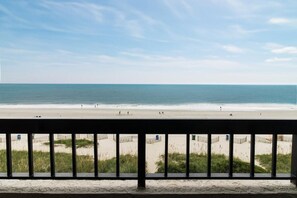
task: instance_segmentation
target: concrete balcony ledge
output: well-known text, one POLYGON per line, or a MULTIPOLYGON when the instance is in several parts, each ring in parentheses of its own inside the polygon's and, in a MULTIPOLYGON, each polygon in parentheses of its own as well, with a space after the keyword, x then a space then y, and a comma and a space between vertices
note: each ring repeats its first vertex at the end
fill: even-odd
POLYGON ((73 198, 94 197, 119 197, 123 198, 134 197, 229 197, 238 197, 242 198, 249 197, 267 197, 272 198, 277 197, 281 198, 286 197, 297 197, 297 188, 288 181, 286 180, 269 181, 265 180, 259 180, 255 181, 251 180, 234 180, 230 181, 222 180, 171 180, 147 181, 147 188, 142 190, 137 189, 137 181, 113 181, 101 180, 97 181, 83 180, 0 180, 0 197, 10 198, 14 197, 31 198, 53 197, 62 198, 75 197, 73 198))

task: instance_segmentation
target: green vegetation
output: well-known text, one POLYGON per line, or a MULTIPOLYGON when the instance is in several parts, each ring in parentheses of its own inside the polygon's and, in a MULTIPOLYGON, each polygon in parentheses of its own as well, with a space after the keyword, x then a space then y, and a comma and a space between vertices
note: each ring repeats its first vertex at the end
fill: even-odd
MULTIPOLYGON (((168 171, 171 173, 186 173, 186 155, 179 153, 168 153, 168 171)), ((12 150, 12 164, 13 172, 28 172, 28 151, 16 151, 12 150)), ((50 156, 49 152, 34 151, 33 155, 34 165, 34 172, 50 172, 50 156)), ((190 153, 190 172, 195 173, 207 173, 207 155, 190 153)), ((72 153, 57 153, 55 155, 56 172, 72 172, 72 153)), ((120 156, 120 169, 121 173, 137 173, 137 156, 128 154, 120 156)), ((212 154, 212 162, 211 171, 215 173, 227 173, 229 168, 229 160, 227 156, 218 154, 212 154)), ((77 155, 77 172, 92 173, 94 172, 94 162, 92 156, 84 155, 77 155)), ((255 173, 267 173, 271 172, 271 164, 272 156, 268 154, 257 155, 255 159, 259 161, 260 166, 255 166, 255 173)), ((277 173, 290 173, 291 163, 291 154, 278 154, 277 159, 277 173)), ((98 161, 98 168, 100 173, 116 173, 116 157, 110 159, 98 161)), ((234 173, 250 173, 250 164, 234 157, 233 164, 234 173)), ((0 172, 6 172, 6 150, 0 150, 0 172)), ((156 164, 158 173, 164 173, 164 155, 162 155, 160 159, 156 164)))
MULTIPOLYGON (((34 165, 34 172, 50 172, 50 156, 49 152, 34 151, 33 155, 34 165)), ((28 151, 12 151, 12 164, 13 172, 28 172, 28 151)), ((72 172, 72 154, 64 153, 55 153, 55 160, 56 172, 72 172)), ((120 155, 120 169, 121 173, 137 173, 137 156, 129 155, 120 155)), ((90 173, 94 172, 94 162, 92 156, 81 155, 77 155, 77 171, 79 172, 90 173)), ((116 173, 116 157, 106 160, 102 160, 98 161, 98 168, 100 173, 116 173)), ((0 150, 0 172, 6 172, 6 150, 0 150)))
MULTIPOLYGON (((76 147, 79 148, 85 148, 93 146, 93 141, 85 139, 77 139, 76 142, 76 147)), ((72 147, 72 140, 70 139, 67 139, 63 140, 57 140, 53 142, 56 144, 60 144, 65 145, 66 148, 72 147)), ((43 144, 48 145, 49 145, 49 142, 47 142, 43 144)))
MULTIPOLYGON (((186 173, 186 155, 179 153, 169 153, 168 156, 168 172, 173 173, 186 173)), ((207 173, 207 155, 202 154, 198 154, 190 153, 190 172, 197 173, 207 173)), ((219 154, 212 154, 212 158, 211 171, 215 173, 227 173, 229 169, 229 160, 227 156, 219 154)), ((234 173, 250 173, 250 164, 241 160, 237 158, 233 158, 233 169, 234 173)), ((156 163, 157 165, 157 173, 164 173, 164 155, 162 155, 160 160, 156 163)), ((255 172, 260 173, 264 173, 268 171, 263 168, 255 165, 255 172)))
MULTIPOLYGON (((278 154, 277 157, 277 172, 280 173, 290 173, 291 169, 291 154, 278 154)), ((261 166, 265 168, 268 172, 271 172, 271 168, 272 156, 271 154, 264 154, 262 155, 257 155, 256 158, 259 162, 261 166)))
MULTIPOLYGON (((120 172, 123 173, 137 173, 137 162, 138 164, 137 156, 128 154, 126 155, 120 155, 120 172)), ((98 172, 107 173, 115 173, 116 171, 116 158, 111 158, 113 159, 107 160, 99 161, 98 167, 100 171, 98 172)))

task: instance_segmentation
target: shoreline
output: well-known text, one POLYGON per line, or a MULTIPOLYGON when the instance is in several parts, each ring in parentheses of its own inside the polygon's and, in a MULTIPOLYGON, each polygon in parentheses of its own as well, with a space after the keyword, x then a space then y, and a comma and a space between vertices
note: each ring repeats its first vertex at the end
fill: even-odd
POLYGON ((174 104, 99 104, 101 103, 93 104, 84 104, 86 103, 78 104, 46 104, 48 103, 40 104, 6 104, 0 103, 0 109, 97 109, 110 110, 119 109, 142 110, 170 110, 193 111, 218 111, 222 110, 233 111, 247 111, 280 110, 297 110, 297 104, 268 103, 196 103, 174 104))

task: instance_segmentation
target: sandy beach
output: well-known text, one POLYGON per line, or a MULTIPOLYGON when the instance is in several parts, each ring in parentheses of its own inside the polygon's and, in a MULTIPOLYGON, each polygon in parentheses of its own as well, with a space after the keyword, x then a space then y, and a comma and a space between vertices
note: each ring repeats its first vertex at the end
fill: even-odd
POLYGON ((205 119, 297 119, 297 108, 284 108, 286 109, 278 108, 266 108, 250 110, 244 108, 243 110, 238 107, 234 107, 224 107, 222 111, 220 111, 219 106, 217 110, 212 109, 194 110, 172 109, 146 109, 112 108, 50 108, 19 108, 15 107, 11 108, 7 108, 0 107, 0 118, 36 118, 40 119, 45 118, 95 118, 128 119, 149 118, 154 119, 187 118, 192 119, 196 118, 205 119))

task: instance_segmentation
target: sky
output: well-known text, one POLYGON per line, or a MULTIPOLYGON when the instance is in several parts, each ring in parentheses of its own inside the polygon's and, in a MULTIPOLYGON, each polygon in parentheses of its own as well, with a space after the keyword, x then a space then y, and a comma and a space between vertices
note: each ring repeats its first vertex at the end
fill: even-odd
POLYGON ((138 1, 130 0, 0 0, 0 64, 1 76, 0 83, 75 83, 158 84, 297 84, 297 0, 144 0, 138 1))

